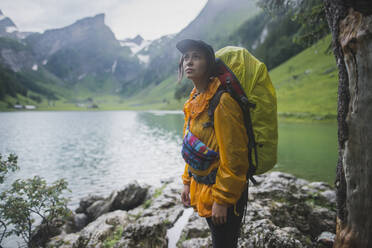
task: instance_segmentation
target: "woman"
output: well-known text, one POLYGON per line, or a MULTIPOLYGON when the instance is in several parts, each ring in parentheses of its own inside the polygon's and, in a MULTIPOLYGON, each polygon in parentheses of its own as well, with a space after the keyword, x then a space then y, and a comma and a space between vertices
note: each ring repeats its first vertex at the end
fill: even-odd
POLYGON ((203 41, 186 39, 178 42, 176 46, 182 54, 179 66, 179 81, 184 75, 193 82, 194 88, 184 106, 185 121, 184 130, 184 139, 182 154, 186 162, 184 173, 182 177, 184 186, 181 198, 184 205, 193 207, 201 217, 205 217, 211 230, 213 247, 236 247, 240 225, 242 219, 244 202, 246 198, 245 191, 247 187, 246 180, 246 175, 248 168, 248 155, 247 146, 248 140, 243 120, 243 113, 236 101, 227 93, 223 93, 214 114, 213 125, 205 125, 211 121, 208 114, 208 103, 217 91, 221 83, 218 78, 213 76, 215 59, 213 48, 203 41))

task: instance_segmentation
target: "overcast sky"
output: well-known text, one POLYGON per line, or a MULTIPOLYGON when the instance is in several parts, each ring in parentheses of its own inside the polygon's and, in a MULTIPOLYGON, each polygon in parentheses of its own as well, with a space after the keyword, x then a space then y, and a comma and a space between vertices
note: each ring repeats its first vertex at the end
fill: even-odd
POLYGON ((112 30, 118 39, 131 38, 139 34, 146 39, 155 39, 167 34, 177 33, 185 27, 196 17, 205 5, 208 0, 1 0, 0 8, 5 16, 9 16, 21 31, 31 31, 42 32, 47 29, 59 28, 69 25, 82 18, 102 13, 106 13, 105 22, 112 30))

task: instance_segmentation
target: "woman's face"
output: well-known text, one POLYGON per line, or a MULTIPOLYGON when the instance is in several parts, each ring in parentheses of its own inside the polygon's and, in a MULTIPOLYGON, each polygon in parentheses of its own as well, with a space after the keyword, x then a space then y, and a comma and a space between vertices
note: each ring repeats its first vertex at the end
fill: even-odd
POLYGON ((195 49, 189 49, 183 56, 183 67, 185 76, 195 82, 201 80, 205 79, 208 75, 207 74, 207 67, 208 69, 207 60, 205 54, 201 50, 195 49))

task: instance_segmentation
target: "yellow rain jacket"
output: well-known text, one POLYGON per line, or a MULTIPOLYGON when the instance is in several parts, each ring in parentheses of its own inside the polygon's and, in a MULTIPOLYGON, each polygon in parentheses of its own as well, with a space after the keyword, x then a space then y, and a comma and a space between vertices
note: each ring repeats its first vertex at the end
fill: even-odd
POLYGON ((203 217, 210 217, 212 213, 212 209, 213 201, 222 204, 235 205, 245 188, 246 184, 246 176, 248 169, 248 148, 247 150, 248 139, 243 119, 243 114, 241 109, 235 100, 227 93, 223 93, 214 115, 214 127, 203 128, 203 123, 209 122, 208 109, 208 104, 210 100, 216 92, 221 83, 216 76, 209 85, 207 90, 193 99, 197 89, 194 88, 184 106, 185 121, 184 132, 190 117, 190 131, 210 148, 219 153, 219 159, 213 163, 205 173, 206 175, 194 172, 190 165, 190 170, 194 173, 203 176, 207 175, 217 167, 216 183, 212 185, 208 185, 196 182, 192 177, 190 178, 188 171, 189 167, 187 163, 182 178, 185 185, 190 185, 190 196, 191 206, 203 217))

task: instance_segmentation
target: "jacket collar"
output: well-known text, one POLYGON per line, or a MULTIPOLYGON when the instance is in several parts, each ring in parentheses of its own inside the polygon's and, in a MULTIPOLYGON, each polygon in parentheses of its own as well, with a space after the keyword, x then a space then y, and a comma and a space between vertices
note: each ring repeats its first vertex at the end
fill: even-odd
POLYGON ((214 77, 210 83, 209 82, 208 87, 206 91, 200 94, 194 99, 193 99, 195 94, 197 93, 196 88, 194 87, 190 94, 189 98, 186 102, 184 106, 184 111, 185 117, 187 120, 190 116, 193 120, 195 118, 207 108, 209 101, 215 94, 217 90, 221 83, 217 77, 214 77))

